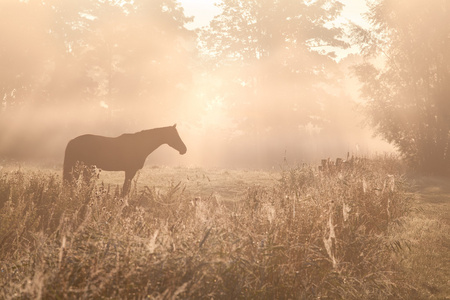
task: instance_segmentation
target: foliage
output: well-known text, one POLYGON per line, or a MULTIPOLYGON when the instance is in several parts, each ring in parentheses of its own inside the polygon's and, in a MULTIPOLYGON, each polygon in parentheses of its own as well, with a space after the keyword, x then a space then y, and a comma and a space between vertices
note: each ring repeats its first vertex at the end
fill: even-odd
POLYGON ((222 1, 221 6, 223 12, 212 20, 210 26, 200 33, 201 49, 210 63, 209 68, 215 71, 210 73, 220 82, 220 87, 216 92, 216 97, 225 104, 227 111, 233 118, 233 123, 242 132, 264 136, 288 134, 292 137, 298 135, 299 127, 309 123, 318 128, 327 127, 328 104, 344 102, 331 92, 335 77, 338 73, 336 64, 332 59, 335 53, 325 50, 332 48, 344 48, 348 45, 342 40, 343 30, 329 25, 338 17, 343 5, 336 1, 299 1, 279 0, 255 1, 222 1))
POLYGON ((354 34, 355 40, 362 48, 363 53, 367 57, 382 56, 377 62, 367 62, 358 66, 355 71, 363 84, 362 95, 369 100, 367 107, 369 117, 378 134, 397 147, 414 168, 423 171, 441 173, 450 173, 450 91, 448 83, 450 79, 450 30, 448 24, 448 12, 450 8, 448 1, 433 1, 424 6, 422 1, 399 1, 383 0, 377 2, 372 6, 369 17, 373 27, 369 30, 355 27, 354 34))
POLYGON ((72 101, 76 99, 103 99, 112 105, 130 98, 140 98, 145 91, 145 96, 155 96, 175 85, 185 81, 182 75, 188 71, 178 63, 181 59, 188 63, 187 52, 181 42, 194 38, 182 25, 190 20, 184 16, 178 3, 172 0, 148 1, 123 1, 120 6, 114 1, 83 0, 71 3, 62 1, 10 1, 1 4, 2 39, 2 57, 10 58, 1 62, 7 64, 2 72, 2 101, 7 109, 19 101, 28 101, 31 96, 34 102, 50 102, 54 104, 63 101, 72 101), (171 76, 165 75, 155 79, 154 74, 161 74, 165 72, 172 72, 171 76), (31 17, 16 18, 25 14, 31 17), (11 28, 15 29, 10 34, 6 34, 11 28), (173 65, 178 64, 175 72, 173 65), (13 79, 17 82, 8 82, 13 79))
POLYGON ((109 136, 182 122, 200 154, 207 146, 210 156, 196 160, 206 163, 221 161, 227 166, 239 160, 238 165, 265 167, 274 165, 285 150, 289 156, 299 153, 305 159, 329 156, 332 148, 336 152, 351 151, 355 144, 364 144, 368 138, 366 133, 358 129, 350 95, 344 88, 345 75, 332 50, 345 49, 344 30, 337 25, 343 5, 336 0, 304 1, 279 0, 249 1, 222 1, 222 13, 215 17, 208 28, 191 32, 183 27, 193 19, 185 16, 180 2, 175 0, 138 0, 134 1, 90 0, 71 1, 49 0, 7 0, 0 3, 0 156, 22 160, 33 159, 61 159, 67 140, 88 132, 109 136))
POLYGON ((388 235, 389 230, 409 209, 404 179, 398 173, 387 173, 386 167, 392 167, 393 160, 388 159, 362 160, 336 173, 319 172, 309 167, 284 167, 279 182, 274 187, 251 185, 238 201, 222 201, 213 194, 208 198, 195 198, 182 183, 169 183, 163 190, 148 186, 141 190, 133 189, 128 197, 120 199, 118 189, 95 182, 95 176, 88 181, 80 180, 78 186, 71 190, 63 190, 58 176, 18 171, 0 174, 0 259, 1 263, 0 294, 1 298, 133 298, 250 299, 314 299, 318 298, 369 299, 407 298, 411 289, 402 282, 391 259, 393 242, 388 235))
POLYGON ((37 0, 33 1, 6 0, 0 2, 0 106, 0 150, 2 155, 17 158, 32 156, 37 149, 47 153, 50 157, 63 152, 54 145, 60 145, 70 137, 95 128, 106 127, 105 134, 117 134, 117 127, 122 132, 132 127, 143 128, 135 123, 149 120, 149 116, 158 116, 160 123, 175 120, 174 109, 187 104, 183 100, 184 88, 191 80, 192 59, 196 56, 194 34, 183 27, 190 19, 185 17, 179 3, 174 0, 103 1, 93 0, 67 1, 52 0, 48 1, 37 0), (47 142, 49 150, 42 146, 42 140, 47 142), (83 122, 79 121, 83 114, 83 122))

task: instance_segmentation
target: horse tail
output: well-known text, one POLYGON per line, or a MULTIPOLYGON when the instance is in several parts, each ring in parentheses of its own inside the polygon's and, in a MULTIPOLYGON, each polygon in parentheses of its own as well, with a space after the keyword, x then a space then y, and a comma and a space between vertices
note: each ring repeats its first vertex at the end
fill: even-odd
POLYGON ((66 148, 65 153, 63 167, 63 183, 68 183, 72 182, 73 178, 73 174, 72 174, 74 166, 75 166, 75 161, 72 153, 71 152, 71 142, 69 142, 66 148))

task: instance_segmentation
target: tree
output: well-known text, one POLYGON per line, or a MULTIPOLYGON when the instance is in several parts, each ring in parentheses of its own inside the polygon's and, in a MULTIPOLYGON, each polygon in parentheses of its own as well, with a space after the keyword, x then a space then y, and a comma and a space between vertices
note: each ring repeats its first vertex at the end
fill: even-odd
POLYGON ((185 45, 196 36, 182 26, 191 19, 184 16, 182 8, 176 0, 101 1, 97 0, 64 1, 54 0, 45 1, 37 0, 24 1, 14 0, 6 0, 0 4, 1 39, 0 60, 2 68, 0 80, 4 105, 39 98, 52 102, 67 101, 81 101, 81 99, 94 99, 97 103, 98 97, 118 98, 118 106, 123 98, 132 99, 159 94, 161 90, 170 90, 188 77, 190 60, 192 53, 185 45), (27 90, 29 94, 17 95, 20 90, 27 90), (15 100, 9 98, 15 90, 15 100))
POLYGON ((337 70, 332 52, 314 51, 328 47, 346 47, 346 43, 342 41, 342 30, 328 25, 339 15, 342 6, 339 2, 323 0, 319 1, 259 0, 244 1, 226 0, 221 4, 223 12, 212 21, 209 29, 201 34, 205 52, 210 56, 217 74, 224 80, 220 95, 231 109, 236 122, 247 132, 264 132, 286 130, 298 131, 298 125, 312 122, 320 126, 323 108, 329 98, 329 94, 324 87, 332 84, 333 75, 337 70))
POLYGON ((42 74, 47 71, 52 60, 53 49, 51 45, 51 40, 47 30, 49 24, 47 10, 40 5, 36 5, 12 0, 9 0, 0 2, 0 99, 1 107, 0 112, 13 109, 30 100, 30 97, 46 79, 42 74))
POLYGON ((366 106, 370 122, 381 137, 394 144, 412 166, 418 170, 437 173, 450 173, 450 22, 448 17, 450 13, 450 2, 446 0, 429 1, 425 4, 421 0, 407 1, 381 0, 372 6, 369 15, 372 26, 369 30, 354 28, 354 35, 366 58, 366 62, 356 67, 356 73, 363 85, 362 94, 368 102, 366 106), (369 59, 378 57, 375 61, 369 59))
POLYGON ((315 137, 330 125, 329 114, 330 102, 341 102, 339 87, 335 84, 339 71, 332 48, 346 48, 347 44, 343 40, 343 29, 331 25, 339 15, 343 6, 340 2, 331 0, 307 1, 275 0, 226 0, 221 3, 222 13, 212 20, 209 27, 200 33, 201 52, 210 64, 208 74, 217 89, 209 97, 211 102, 217 102, 228 115, 232 133, 228 135, 229 144, 236 148, 236 153, 249 153, 244 161, 257 160, 256 164, 264 163, 268 165, 276 163, 286 150, 289 155, 295 153, 296 158, 309 159, 315 146, 319 147, 320 141, 315 137))
POLYGON ((125 9, 112 4, 107 7, 101 2, 92 26, 95 30, 91 37, 90 43, 95 46, 92 50, 91 58, 98 71, 94 74, 103 87, 97 91, 110 105, 127 111, 132 114, 143 112, 142 107, 151 107, 152 111, 161 116, 170 112, 182 101, 181 92, 179 86, 188 84, 191 76, 190 69, 195 52, 186 46, 195 39, 195 35, 184 28, 184 24, 189 21, 176 1, 172 0, 164 0, 152 1, 143 0, 131 2, 125 9))
MULTIPOLYGON (((5 0, 0 3, 0 154, 17 154, 20 148, 26 152, 34 152, 40 142, 56 138, 66 141, 68 136, 94 130, 106 134, 115 134, 161 123, 168 124, 181 114, 183 105, 187 106, 182 96, 190 81, 192 61, 196 54, 194 43, 195 35, 183 27, 190 19, 184 16, 183 9, 176 0, 126 0, 122 1, 106 0, 86 0, 72 1, 50 0, 5 0)), ((53 151, 62 152, 60 147, 53 147, 53 151)))

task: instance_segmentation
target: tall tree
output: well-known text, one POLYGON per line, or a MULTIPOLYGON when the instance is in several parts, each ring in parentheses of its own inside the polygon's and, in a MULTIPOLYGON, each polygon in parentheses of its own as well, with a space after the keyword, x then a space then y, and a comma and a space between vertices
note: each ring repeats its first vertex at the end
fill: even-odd
POLYGON ((272 0, 252 0, 248 1, 226 0, 221 5, 223 12, 212 21, 208 30, 202 33, 203 50, 212 60, 217 73, 223 80, 220 96, 230 109, 240 129, 249 132, 278 134, 282 131, 298 131, 300 125, 311 123, 321 127, 325 121, 322 113, 330 97, 324 86, 331 84, 336 65, 332 58, 334 53, 324 50, 328 47, 346 47, 346 43, 342 41, 342 30, 329 25, 339 15, 343 4, 330 0, 308 1, 272 0))
POLYGON ((196 36, 183 27, 190 19, 184 16, 182 8, 176 0, 101 1, 97 0, 64 1, 56 0, 43 1, 39 0, 22 1, 15 0, 7 0, 0 3, 1 44, 0 53, 2 92, 3 104, 29 100, 29 98, 44 98, 51 101, 79 101, 93 98, 97 101, 99 97, 118 98, 136 99, 140 95, 150 96, 165 91, 174 91, 173 87, 184 81, 187 76, 191 53, 186 45, 196 36), (14 90, 16 94, 27 87, 29 95, 15 96, 16 100, 9 99, 14 90))
POLYGON ((159 123, 171 121, 183 111, 178 107, 186 105, 182 96, 190 82, 192 59, 195 55, 195 35, 183 26, 191 20, 184 16, 183 9, 177 0, 126 0, 122 1, 106 0, 87 0, 73 1, 51 0, 5 0, 0 3, 0 156, 6 143, 14 148, 7 153, 16 153, 15 144, 20 148, 33 149, 36 142, 53 131, 52 137, 62 134, 70 135, 74 133, 69 131, 103 130, 110 134, 143 126, 149 120, 159 123), (14 142, 24 136, 30 141, 14 142), (120 129, 113 127, 120 123, 120 129))
POLYGON ((98 13, 93 25, 95 32, 91 37, 91 43, 95 45, 92 56, 93 62, 98 68, 97 77, 102 83, 102 89, 97 90, 108 102, 117 107, 136 113, 143 110, 135 108, 145 106, 151 108, 157 114, 161 115, 173 110, 174 106, 178 105, 181 100, 179 87, 189 83, 191 61, 195 53, 194 48, 187 46, 194 41, 195 35, 184 28, 184 24, 189 21, 178 2, 173 0, 161 0, 155 1, 142 0, 133 2, 122 11, 118 12, 115 5, 108 10, 102 7, 98 9, 98 13))
POLYGON ((450 173, 450 22, 448 17, 450 13, 450 2, 446 0, 429 1, 425 4, 419 0, 380 0, 372 6, 369 15, 372 26, 370 30, 355 28, 354 35, 366 58, 366 62, 356 67, 356 73, 363 84, 362 95, 368 100, 367 107, 369 119, 379 135, 396 146, 412 166, 422 171, 441 173, 450 173))
POLYGON ((0 112, 16 108, 26 102, 30 101, 31 95, 48 79, 42 75, 47 72, 52 62, 54 50, 51 43, 51 39, 49 33, 49 11, 41 5, 12 0, 5 0, 0 3, 0 99, 1 107, 0 112))

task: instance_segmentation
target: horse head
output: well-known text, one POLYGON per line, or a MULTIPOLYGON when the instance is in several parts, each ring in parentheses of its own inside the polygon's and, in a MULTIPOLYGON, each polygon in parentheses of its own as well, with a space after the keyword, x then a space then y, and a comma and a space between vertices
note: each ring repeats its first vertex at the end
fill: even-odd
POLYGON ((177 150, 182 155, 186 153, 187 152, 187 148, 184 143, 181 139, 176 128, 176 124, 175 124, 172 126, 168 127, 170 131, 170 135, 169 133, 168 138, 167 144, 171 147, 177 150))

